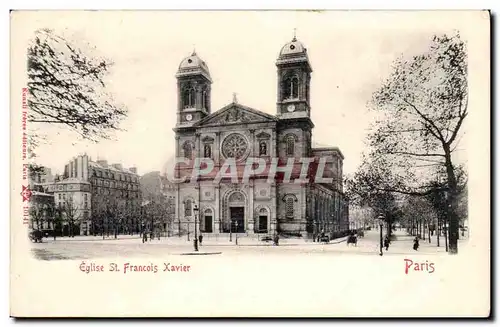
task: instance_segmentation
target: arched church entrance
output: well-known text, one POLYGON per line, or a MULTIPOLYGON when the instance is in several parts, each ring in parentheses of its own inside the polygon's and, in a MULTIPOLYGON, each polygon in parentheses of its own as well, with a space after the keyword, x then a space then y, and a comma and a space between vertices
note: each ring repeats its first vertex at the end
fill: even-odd
POLYGON ((233 191, 228 193, 225 198, 225 212, 223 232, 232 232, 243 233, 246 231, 245 216, 246 198, 243 192, 239 190, 233 191))
POLYGON ((257 231, 259 233, 268 233, 269 214, 267 209, 265 208, 260 208, 258 212, 258 216, 257 231))
POLYGON ((203 210, 202 228, 202 232, 208 233, 212 233, 213 231, 213 211, 211 208, 207 208, 203 210))

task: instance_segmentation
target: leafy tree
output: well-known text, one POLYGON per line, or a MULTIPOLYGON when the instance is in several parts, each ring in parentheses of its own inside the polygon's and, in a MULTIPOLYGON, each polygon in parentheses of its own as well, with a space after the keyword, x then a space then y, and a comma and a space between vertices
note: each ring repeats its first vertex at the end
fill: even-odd
POLYGON ((379 115, 368 138, 370 151, 364 158, 361 167, 352 179, 352 187, 372 191, 376 190, 414 195, 426 195, 436 191, 428 183, 439 173, 445 179, 440 188, 447 193, 449 227, 450 253, 457 253, 458 227, 457 198, 465 186, 464 167, 456 163, 456 153, 461 138, 464 134, 463 125, 468 112, 467 56, 466 45, 457 34, 451 35, 439 35, 432 38, 428 51, 408 59, 400 58, 394 63, 392 73, 374 94, 369 107, 379 115))
MULTIPOLYGON (((78 133, 82 138, 94 141, 104 138, 109 138, 109 130, 119 130, 118 123, 127 116, 127 110, 122 106, 116 103, 112 95, 108 93, 105 78, 112 64, 108 59, 89 56, 76 46, 66 39, 47 29, 37 30, 27 51, 28 59, 28 105, 30 109, 28 115, 28 122, 65 126, 78 133)), ((30 144, 36 146, 43 136, 30 131, 30 144)))

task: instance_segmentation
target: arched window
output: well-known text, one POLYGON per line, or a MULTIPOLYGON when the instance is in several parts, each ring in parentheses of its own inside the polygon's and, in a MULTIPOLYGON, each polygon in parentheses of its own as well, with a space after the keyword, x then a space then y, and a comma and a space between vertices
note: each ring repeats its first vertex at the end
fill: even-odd
POLYGON ((185 108, 191 108, 195 106, 195 93, 194 89, 190 88, 183 90, 182 99, 184 109, 185 108))
POLYGON ((265 141, 261 141, 259 144, 259 155, 263 156, 267 155, 267 142, 265 141))
POLYGON ((207 158, 211 158, 212 156, 211 145, 209 144, 205 144, 204 147, 204 157, 207 158))
POLYGON ((187 199, 189 200, 186 200, 184 204, 184 208, 185 212, 184 211, 184 216, 187 217, 192 215, 192 209, 191 200, 187 199))
POLYGON ((289 155, 294 155, 295 145, 295 139, 293 135, 288 135, 286 139, 286 154, 289 155))
POLYGON ((310 81, 308 78, 308 80, 305 87, 305 95, 306 101, 309 101, 309 93, 310 85, 310 81))
POLYGON ((196 90, 192 89, 190 91, 190 107, 194 107, 195 105, 195 91, 196 90))
POLYGON ((294 99, 298 98, 299 88, 299 80, 297 76, 292 76, 294 77, 288 77, 283 80, 282 88, 283 90, 283 98, 284 100, 289 99, 294 99))
POLYGON ((293 77, 291 80, 291 86, 290 84, 291 92, 291 98, 298 98, 298 79, 297 77, 293 77))
POLYGON ((191 142, 185 142, 183 146, 184 157, 189 159, 193 159, 192 158, 193 151, 191 142))
POLYGON ((205 90, 203 90, 202 97, 202 102, 203 108, 208 109, 209 109, 209 101, 208 96, 208 92, 205 88, 205 90))
POLYGON ((291 90, 290 86, 291 86, 290 80, 291 79, 287 78, 283 81, 282 87, 283 97, 284 100, 292 98, 291 97, 291 90))
POLYGON ((287 218, 293 218, 294 216, 294 201, 293 197, 290 196, 286 198, 285 203, 285 214, 287 218))

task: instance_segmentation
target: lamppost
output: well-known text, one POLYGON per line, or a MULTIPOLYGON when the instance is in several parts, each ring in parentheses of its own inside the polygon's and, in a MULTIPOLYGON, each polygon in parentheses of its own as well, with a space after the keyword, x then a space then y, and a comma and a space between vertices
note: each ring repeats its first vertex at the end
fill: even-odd
POLYGON ((235 233, 236 231, 235 240, 235 244, 238 245, 238 221, 235 221, 235 233))
POLYGON ((379 255, 382 256, 383 254, 383 227, 384 217, 381 213, 378 217, 379 221, 380 233, 380 251, 379 255))
POLYGON ((145 240, 145 223, 143 220, 141 223, 141 229, 142 241, 144 244, 145 240))
POLYGON ((230 231, 230 236, 229 241, 232 242, 232 225, 233 221, 234 220, 230 219, 229 223, 230 227, 229 225, 230 229, 229 227, 230 231))
POLYGON ((318 231, 318 222, 316 219, 314 222, 314 229, 313 238, 313 242, 316 242, 316 238, 318 231))
POLYGON ((198 210, 199 210, 196 204, 195 204, 193 209, 194 213, 194 251, 198 251, 198 246, 197 229, 197 218, 198 210))
POLYGON ((180 239, 181 235, 181 221, 179 217, 178 219, 178 236, 180 239))

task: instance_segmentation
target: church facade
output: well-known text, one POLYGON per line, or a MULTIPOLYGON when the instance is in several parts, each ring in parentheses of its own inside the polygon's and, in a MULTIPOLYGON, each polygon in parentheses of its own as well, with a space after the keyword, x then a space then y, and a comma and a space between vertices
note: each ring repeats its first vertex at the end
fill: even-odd
POLYGON ((310 237, 322 231, 328 234, 348 230, 348 203, 343 192, 342 166, 344 157, 337 147, 314 148, 311 142, 314 125, 310 117, 310 84, 312 71, 306 47, 294 37, 292 41, 283 46, 276 62, 278 79, 277 111, 275 116, 241 104, 234 98, 232 103, 214 112, 211 107, 211 86, 212 82, 207 64, 195 53, 182 60, 176 75, 178 92, 177 121, 175 128, 175 141, 176 157, 181 159, 181 163, 176 165, 174 189, 176 201, 173 229, 180 233, 193 232, 194 226, 202 233, 276 233, 310 237))

